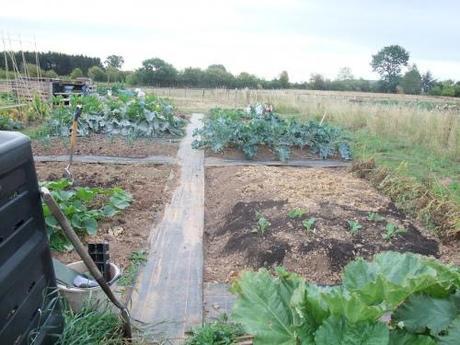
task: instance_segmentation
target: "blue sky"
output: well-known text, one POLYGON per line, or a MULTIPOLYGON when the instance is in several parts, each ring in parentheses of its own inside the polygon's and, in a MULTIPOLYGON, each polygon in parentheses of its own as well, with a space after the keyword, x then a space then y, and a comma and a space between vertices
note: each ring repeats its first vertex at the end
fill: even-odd
POLYGON ((377 75, 371 71, 369 64, 372 55, 385 45, 400 44, 410 52, 412 61, 423 71, 430 69, 435 77, 442 79, 450 78, 460 80, 460 22, 458 18, 460 11, 460 1, 393 0, 367 1, 250 0, 156 1, 152 0, 112 1, 90 1, 66 2, 54 0, 29 1, 17 0, 4 3, 0 14, 0 34, 7 38, 6 48, 20 48, 17 39, 21 39, 23 48, 33 50, 36 43, 39 50, 54 50, 69 53, 79 53, 103 58, 113 53, 125 56, 125 69, 138 68, 144 58, 160 57, 180 68, 195 66, 204 68, 210 64, 221 63, 234 73, 245 71, 267 78, 273 78, 286 69, 293 81, 307 80, 312 72, 321 73, 332 79, 341 67, 349 66, 355 76, 376 79, 377 75))

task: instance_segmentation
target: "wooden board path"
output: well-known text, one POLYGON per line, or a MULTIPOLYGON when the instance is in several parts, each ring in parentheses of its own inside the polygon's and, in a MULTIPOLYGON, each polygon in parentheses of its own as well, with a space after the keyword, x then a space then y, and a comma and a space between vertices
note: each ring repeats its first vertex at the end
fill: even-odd
POLYGON ((177 156, 177 160, 180 167, 180 179, 171 201, 166 207, 162 220, 152 231, 148 261, 140 273, 134 290, 132 294, 131 314, 133 318, 143 323, 147 328, 149 324, 155 329, 155 333, 160 333, 175 344, 180 344, 185 332, 192 327, 202 323, 203 315, 202 307, 203 299, 202 287, 203 283, 203 239, 204 217, 204 155, 202 150, 194 150, 191 146, 193 130, 201 126, 202 114, 193 114, 187 128, 186 135, 182 141, 177 156))

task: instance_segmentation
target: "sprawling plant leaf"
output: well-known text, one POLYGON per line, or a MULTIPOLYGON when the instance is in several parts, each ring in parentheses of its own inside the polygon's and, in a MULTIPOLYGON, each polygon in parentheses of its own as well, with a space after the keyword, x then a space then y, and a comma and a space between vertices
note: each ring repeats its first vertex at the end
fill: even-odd
POLYGON ((316 333, 315 338, 316 345, 388 345, 389 341, 389 332, 385 324, 378 322, 363 321, 356 323, 352 323, 348 321, 343 317, 331 316, 320 326, 316 333))
MULTIPOLYGON (((45 181, 40 184, 47 187, 63 212, 70 221, 72 226, 78 233, 82 234, 95 235, 97 231, 98 222, 101 218, 113 216, 130 205, 133 199, 131 194, 118 187, 104 189, 95 187, 73 187, 72 182, 67 179, 61 179, 56 181, 45 181)), ((60 251, 71 249, 70 243, 64 238, 58 223, 51 213, 47 205, 44 202, 42 205, 51 245, 53 249, 60 251)))
POLYGON ((245 273, 235 285, 235 290, 239 296, 235 308, 235 317, 254 335, 258 344, 311 344, 313 336, 315 345, 353 345, 357 344, 400 345, 429 345, 440 344, 447 345, 460 344, 460 284, 458 268, 443 264, 436 260, 419 255, 408 253, 385 252, 375 256, 373 261, 356 260, 346 266, 341 286, 323 287, 308 283, 296 276, 280 270, 274 278, 265 269, 255 273, 245 273))
POLYGON ((296 312, 290 306, 292 296, 294 291, 302 281, 298 276, 292 274, 280 273, 276 278, 272 278, 269 272, 261 269, 258 273, 248 272, 243 273, 240 279, 233 285, 233 290, 239 297, 233 309, 233 317, 237 322, 242 322, 247 330, 252 334, 257 335, 253 344, 276 345, 298 345, 296 344, 314 345, 311 320, 304 318, 300 318, 296 312))
POLYGON ((458 345, 460 341, 460 315, 458 315, 452 322, 447 330, 447 334, 438 337, 438 344, 441 345, 458 345))
POLYGON ((426 329, 429 329, 432 335, 437 335, 446 330, 455 318, 460 313, 455 302, 455 295, 445 299, 434 298, 426 295, 411 295, 396 311, 394 315, 394 319, 399 322, 403 322, 404 327, 408 330, 414 333, 424 333, 426 329))
POLYGON ((389 345, 437 345, 436 341, 432 338, 428 336, 412 334, 401 330, 395 330, 390 332, 390 340, 389 345))

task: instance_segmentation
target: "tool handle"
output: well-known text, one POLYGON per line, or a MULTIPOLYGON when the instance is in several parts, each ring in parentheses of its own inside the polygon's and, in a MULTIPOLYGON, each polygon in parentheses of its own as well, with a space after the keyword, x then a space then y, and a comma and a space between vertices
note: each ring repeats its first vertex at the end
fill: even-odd
POLYGON ((74 117, 74 121, 78 121, 78 120, 82 113, 82 105, 77 105, 75 110, 74 117))

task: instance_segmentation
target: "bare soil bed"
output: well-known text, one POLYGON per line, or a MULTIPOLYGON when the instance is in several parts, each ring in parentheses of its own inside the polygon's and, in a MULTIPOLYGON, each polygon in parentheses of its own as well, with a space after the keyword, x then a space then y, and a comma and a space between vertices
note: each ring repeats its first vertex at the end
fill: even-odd
POLYGON ((227 282, 242 269, 272 268, 280 265, 303 276, 307 279, 322 284, 334 284, 340 281, 340 273, 345 265, 357 257, 369 258, 376 253, 388 250, 403 252, 407 251, 436 257, 446 262, 460 263, 458 248, 445 246, 419 226, 417 222, 398 211, 389 199, 381 195, 364 180, 355 177, 343 169, 308 169, 284 167, 227 167, 206 169, 205 230, 205 282, 227 282), (386 241, 383 237, 387 222, 406 228, 406 232, 386 241), (257 227, 257 212, 263 215, 271 224, 263 236, 253 230, 257 227), (348 228, 348 220, 358 221, 363 228, 353 236, 348 228), (301 222, 312 217, 317 218, 313 231, 306 231, 301 222), (302 217, 294 219, 288 218, 288 211, 297 208, 307 211, 302 217), (372 221, 368 219, 369 212, 375 212, 384 217, 382 221, 372 221))
MULTIPOLYGON (((177 179, 177 169, 172 166, 145 166, 139 165, 133 166, 89 164, 74 164, 71 169, 75 179, 75 185, 95 187, 120 187, 132 194, 134 199, 130 206, 114 217, 98 221, 98 232, 96 236, 86 237, 86 241, 94 243, 105 241, 109 242, 111 260, 123 268, 127 266, 130 253, 135 250, 148 249, 148 238, 153 224, 160 219, 165 206, 169 201, 177 179)), ((63 177, 66 163, 49 162, 47 163, 36 163, 36 169, 40 180, 55 180, 63 177)), ((57 258, 66 263, 80 260, 75 251, 68 253, 53 253, 57 258)))
MULTIPOLYGON (((150 139, 140 138, 131 140, 124 137, 110 137, 102 135, 92 135, 89 137, 80 137, 77 141, 77 146, 74 153, 76 155, 93 155, 122 157, 141 158, 156 155, 175 156, 179 146, 179 141, 175 139, 150 139)), ((65 155, 69 153, 70 138, 55 137, 49 138, 34 139, 32 142, 32 147, 34 155, 65 155)))

